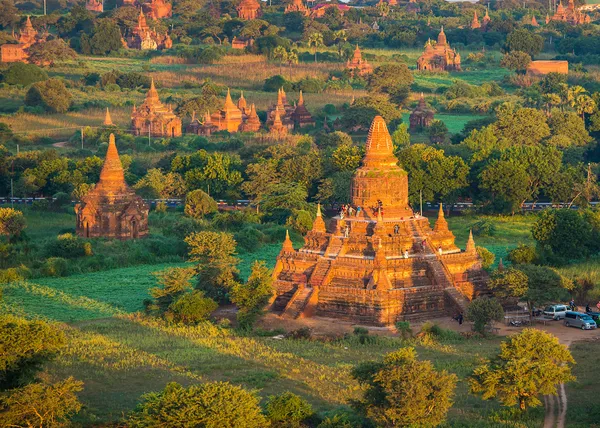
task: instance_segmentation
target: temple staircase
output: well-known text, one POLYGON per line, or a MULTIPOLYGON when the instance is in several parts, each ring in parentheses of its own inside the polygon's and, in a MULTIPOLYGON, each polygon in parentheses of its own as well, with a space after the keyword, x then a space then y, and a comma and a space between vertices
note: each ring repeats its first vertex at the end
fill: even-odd
POLYGON ((300 287, 296 292, 290 300, 286 306, 281 316, 284 318, 293 319, 299 318, 306 306, 308 302, 313 291, 313 288, 309 287, 300 287))
POLYGON ((429 258, 428 263, 436 283, 441 288, 443 288, 447 300, 460 311, 465 312, 469 304, 469 300, 463 296, 463 294, 455 287, 450 273, 437 256, 434 258, 429 258))
POLYGON ((343 239, 340 237, 336 236, 332 236, 330 242, 330 243, 325 252, 324 256, 327 257, 332 258, 336 258, 339 254, 343 246, 343 239))
POLYGON ((309 280, 309 284, 313 287, 322 285, 328 274, 331 268, 331 261, 332 260, 320 257, 313 271, 309 280))

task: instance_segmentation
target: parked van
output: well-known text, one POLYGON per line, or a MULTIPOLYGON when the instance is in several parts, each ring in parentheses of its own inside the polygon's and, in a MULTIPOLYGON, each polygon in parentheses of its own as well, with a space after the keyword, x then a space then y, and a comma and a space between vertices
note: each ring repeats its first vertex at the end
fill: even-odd
POLYGON ((557 320, 564 319, 566 313, 568 309, 566 305, 553 305, 546 307, 543 312, 544 317, 548 318, 552 318, 553 320, 557 320))
POLYGON ((565 315, 564 323, 567 327, 571 326, 580 328, 583 330, 593 329, 597 328, 596 323, 591 316, 583 313, 575 312, 571 311, 567 311, 565 315))

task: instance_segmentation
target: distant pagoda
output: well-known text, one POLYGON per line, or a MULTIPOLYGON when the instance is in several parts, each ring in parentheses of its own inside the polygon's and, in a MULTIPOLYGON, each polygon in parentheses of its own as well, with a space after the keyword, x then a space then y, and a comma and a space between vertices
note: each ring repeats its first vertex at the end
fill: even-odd
POLYGON ((90 238, 101 237, 123 239, 133 239, 145 236, 148 232, 148 216, 149 208, 145 202, 126 184, 123 169, 116 146, 114 134, 110 134, 108 148, 99 181, 94 188, 87 193, 75 207, 77 223, 76 231, 79 236, 90 238))
POLYGON ((291 115, 291 118, 297 128, 302 128, 308 126, 315 126, 315 121, 310 113, 306 107, 303 96, 302 91, 300 91, 297 105, 291 115))
POLYGON ((434 119, 434 112, 427 104, 424 98, 423 92, 421 93, 419 101, 415 109, 411 113, 409 120, 411 130, 417 130, 428 127, 430 126, 434 119))
POLYGON ((131 117, 131 129, 135 135, 150 135, 156 137, 178 137, 182 135, 182 123, 180 118, 175 115, 170 105, 167 106, 163 105, 159 98, 158 92, 155 87, 154 81, 152 78, 150 88, 143 103, 137 108, 134 106, 131 117))
POLYGON ((358 44, 357 44, 353 54, 353 57, 347 61, 346 69, 350 70, 354 76, 364 76, 372 73, 373 69, 372 65, 368 63, 368 61, 362 58, 362 55, 360 50, 358 44))

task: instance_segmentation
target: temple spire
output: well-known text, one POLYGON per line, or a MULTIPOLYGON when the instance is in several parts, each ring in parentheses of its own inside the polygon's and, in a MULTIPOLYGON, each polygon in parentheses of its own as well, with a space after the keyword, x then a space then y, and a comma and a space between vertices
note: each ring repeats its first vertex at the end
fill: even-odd
POLYGON ((301 89, 299 93, 298 105, 303 105, 304 103, 303 94, 301 89))
POLYGON ((443 205, 441 202, 439 206, 438 217, 434 226, 434 231, 436 232, 443 231, 447 231, 448 229, 448 224, 445 218, 443 209, 443 205))
POLYGON ((374 118, 369 131, 365 148, 365 156, 363 159, 363 165, 368 166, 379 167, 387 165, 396 165, 398 161, 394 153, 393 143, 384 119, 379 115, 374 118))
POLYGON ((322 217, 321 208, 320 202, 319 204, 318 202, 317 208, 316 217, 313 223, 312 231, 314 232, 321 233, 326 233, 326 228, 325 223, 322 217))
POLYGON ((466 247, 466 252, 469 253, 476 253, 476 246, 473 238, 472 229, 471 229, 469 233, 469 236, 466 247))
POLYGON ((109 143, 104 164, 103 165, 100 175, 100 179, 97 186, 100 189, 107 191, 117 191, 125 188, 126 186, 123 169, 115 142, 115 137, 112 132, 109 137, 109 143))
POLYGON ((106 126, 113 126, 114 124, 112 121, 111 115, 110 114, 108 106, 106 109, 105 117, 103 125, 106 126))
POLYGON ((292 242, 289 235, 289 230, 286 230, 286 234, 285 239, 283 243, 281 252, 292 252, 294 251, 292 242))

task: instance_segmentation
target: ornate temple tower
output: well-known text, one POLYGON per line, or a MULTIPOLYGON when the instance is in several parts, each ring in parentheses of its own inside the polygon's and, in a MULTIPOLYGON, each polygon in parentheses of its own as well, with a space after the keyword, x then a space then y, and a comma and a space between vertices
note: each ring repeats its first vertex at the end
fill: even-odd
POLYGON ((291 115, 291 119, 294 123, 296 128, 300 128, 308 126, 315 126, 315 121, 310 113, 306 107, 304 100, 302 91, 300 91, 297 105, 291 115))
POLYGON ((162 104, 159 98, 158 92, 155 87, 154 80, 152 79, 150 88, 142 105, 138 108, 134 107, 131 117, 131 129, 135 135, 146 135, 150 134, 155 137, 178 137, 182 135, 182 124, 181 119, 174 114, 172 108, 162 104))
POLYGON ((471 29, 476 29, 481 28, 481 24, 478 19, 477 12, 475 9, 473 19, 471 25, 471 29))
POLYGON ((390 136, 383 118, 377 116, 373 120, 366 144, 366 152, 361 165, 352 179, 351 211, 342 211, 325 224, 319 205, 312 230, 307 233, 303 247, 295 251, 287 235, 273 271, 275 294, 271 301, 271 310, 290 318, 317 316, 343 319, 364 324, 387 325, 403 320, 434 318, 443 314, 464 311, 471 299, 486 292, 487 277, 471 237, 464 252, 454 244, 454 236, 449 229, 441 208, 433 230, 428 219, 413 213, 408 204, 408 174, 397 165, 390 136))
POLYGON ((351 71, 354 75, 359 76, 364 76, 372 73, 373 69, 372 65, 362 58, 362 55, 360 50, 358 44, 357 44, 353 54, 353 57, 347 61, 346 68, 351 71))
POLYGON ((123 239, 133 239, 145 236, 148 232, 148 215, 149 209, 145 202, 126 184, 123 170, 116 146, 114 134, 110 134, 109 144, 104 164, 100 174, 100 180, 92 190, 82 198, 81 202, 75 206, 75 210, 77 218, 76 230, 78 235, 86 238, 101 237, 123 239))

